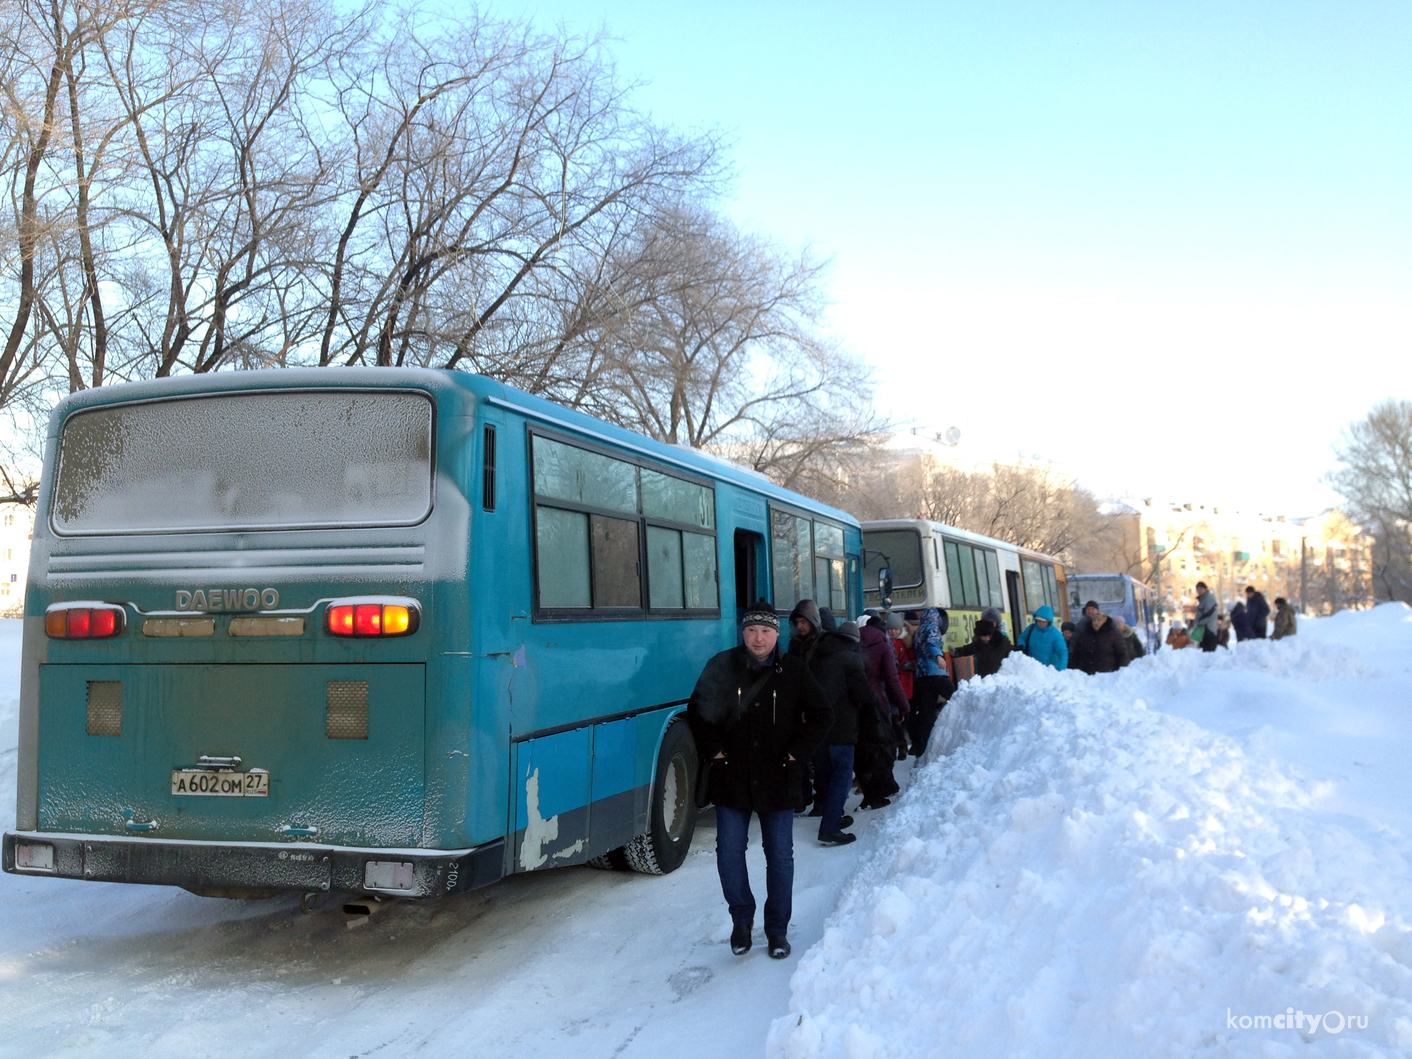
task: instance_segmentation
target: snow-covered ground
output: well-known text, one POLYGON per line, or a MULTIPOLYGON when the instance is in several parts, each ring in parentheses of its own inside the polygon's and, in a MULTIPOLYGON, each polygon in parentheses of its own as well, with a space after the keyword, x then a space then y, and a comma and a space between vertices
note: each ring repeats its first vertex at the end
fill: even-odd
MULTIPOLYGON (((879 813, 858 813, 859 843, 823 849, 816 842, 818 819, 796 820, 796 879, 791 960, 769 960, 757 922, 757 947, 744 959, 730 955, 730 922, 715 873, 713 818, 703 817, 686 864, 662 878, 574 867, 521 875, 457 898, 420 904, 394 903, 352 931, 339 910, 303 916, 295 899, 243 902, 204 898, 173 889, 0 875, 0 1057, 76 1056, 199 1059, 240 1055, 397 1059, 412 1055, 572 1057, 737 1057, 761 1055, 770 1021, 789 1006, 789 974, 821 931, 857 861, 866 856, 879 813)), ((13 827, 20 621, 0 621, 0 822, 13 827)), ((757 832, 752 836, 751 877, 762 903, 764 868, 757 832)))
POLYGON ((1094 678, 1044 669, 1025 658, 1008 660, 1000 675, 967 685, 949 704, 926 765, 881 829, 876 849, 848 885, 821 943, 804 956, 794 977, 790 1011, 772 1024, 766 1054, 790 1057, 968 1056, 1044 1057, 1402 1055, 1412 1051, 1412 611, 1396 605, 1304 624, 1295 639, 1244 645, 1236 652, 1163 651, 1118 673, 1094 678))
MULTIPOLYGON (((708 816, 684 868, 662 879, 570 868, 519 876, 454 900, 388 907, 354 931, 337 911, 303 916, 293 901, 227 902, 156 888, 0 876, 0 1056, 224 1056, 232 1052, 336 1057, 444 1052, 492 1056, 820 1057, 1412 1055, 1412 767, 1412 610, 1385 607, 1302 625, 1296 639, 1210 655, 1163 651, 1109 677, 1057 674, 1016 658, 996 677, 968 684, 945 711, 927 761, 891 809, 859 816, 859 843, 821 850, 811 839, 817 820, 797 822, 794 958, 731 957, 708 816)), ((0 622, 0 820, 13 820, 19 622, 0 622)))

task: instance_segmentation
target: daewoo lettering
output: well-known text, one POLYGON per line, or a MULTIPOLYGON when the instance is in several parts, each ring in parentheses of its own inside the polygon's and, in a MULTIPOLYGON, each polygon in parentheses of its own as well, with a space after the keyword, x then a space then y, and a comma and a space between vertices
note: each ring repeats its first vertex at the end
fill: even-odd
POLYGON ((219 611, 238 612, 276 609, 279 604, 279 593, 275 588, 213 589, 177 590, 175 594, 175 609, 179 611, 193 611, 202 612, 219 611))

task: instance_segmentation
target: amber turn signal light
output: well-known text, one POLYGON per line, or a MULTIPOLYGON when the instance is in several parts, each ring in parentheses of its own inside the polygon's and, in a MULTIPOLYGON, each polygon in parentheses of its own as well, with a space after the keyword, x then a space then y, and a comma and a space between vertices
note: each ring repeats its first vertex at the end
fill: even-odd
POLYGON ((45 621, 47 634, 50 638, 63 639, 99 639, 112 638, 121 634, 125 628, 125 611, 120 607, 110 605, 85 603, 77 605, 53 605, 46 612, 45 621))
POLYGON ((391 637, 408 635, 415 632, 419 625, 419 608, 415 602, 410 600, 404 603, 362 602, 334 601, 327 609, 326 628, 331 635, 346 637, 391 637))

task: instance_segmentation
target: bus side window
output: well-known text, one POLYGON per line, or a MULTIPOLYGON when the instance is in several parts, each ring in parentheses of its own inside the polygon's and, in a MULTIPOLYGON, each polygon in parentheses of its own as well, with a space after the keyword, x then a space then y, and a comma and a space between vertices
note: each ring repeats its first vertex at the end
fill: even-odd
POLYGON ((496 430, 495 426, 485 425, 483 433, 483 511, 494 512, 496 505, 496 430))

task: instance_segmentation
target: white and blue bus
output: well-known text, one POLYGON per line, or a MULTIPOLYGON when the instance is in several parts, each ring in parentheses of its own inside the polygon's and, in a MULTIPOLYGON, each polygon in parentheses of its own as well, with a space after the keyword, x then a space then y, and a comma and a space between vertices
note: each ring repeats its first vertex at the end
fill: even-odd
POLYGON ((1149 653, 1157 649, 1159 642, 1155 594, 1151 587, 1127 575, 1119 574, 1074 574, 1068 579, 1070 610, 1076 617, 1081 614, 1083 606, 1089 601, 1095 602, 1104 613, 1114 617, 1121 616, 1128 625, 1134 628, 1149 653))
MULTIPOLYGON (((883 568, 891 569, 893 588, 890 599, 894 610, 918 610, 930 607, 945 608, 950 622, 944 638, 948 650, 972 642, 975 623, 985 609, 993 606, 1003 611, 1005 631, 1012 644, 1038 606, 1050 605, 1059 623, 1067 619, 1064 566, 1059 558, 922 518, 862 522, 866 584, 875 586, 883 568)), ((871 587, 865 591, 865 604, 874 608, 882 606, 881 594, 871 587)))
POLYGON ((178 885, 211 896, 357 891, 413 898, 464 891, 511 873, 586 862, 662 873, 681 864, 694 832, 696 755, 682 712, 705 660, 737 642, 741 609, 762 596, 786 614, 804 597, 850 615, 861 607, 861 532, 855 520, 706 454, 650 440, 476 376, 435 370, 346 368, 223 373, 89 389, 62 400, 51 417, 29 573, 23 648, 16 827, 3 840, 4 871, 64 878, 178 885))

